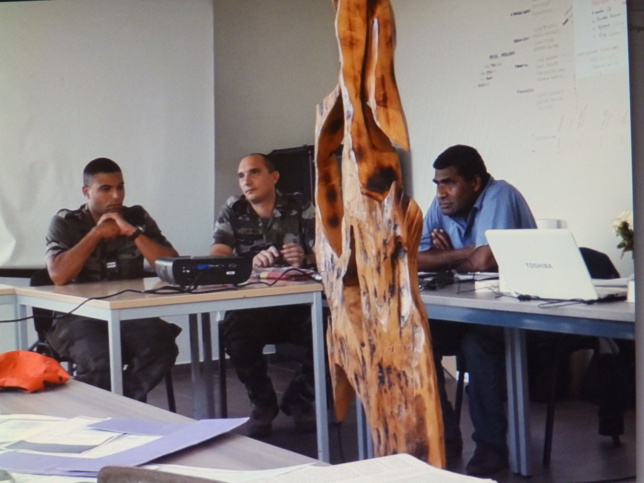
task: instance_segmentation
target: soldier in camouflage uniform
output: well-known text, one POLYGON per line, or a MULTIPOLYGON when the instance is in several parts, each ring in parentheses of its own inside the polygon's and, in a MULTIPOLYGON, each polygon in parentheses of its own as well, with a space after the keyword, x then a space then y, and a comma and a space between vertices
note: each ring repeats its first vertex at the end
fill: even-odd
MULTIPOLYGON (((314 407, 310 308, 305 305, 230 311, 226 313, 223 330, 226 351, 230 356, 240 380, 246 386, 252 407, 248 434, 253 437, 265 437, 271 434, 273 420, 281 408, 285 413, 294 417, 296 428, 301 431, 315 430, 315 414, 314 407), (306 354, 302 367, 285 392, 280 405, 267 371, 263 350, 266 344, 293 343, 304 347, 306 354)), ((300 268, 314 264, 313 246, 315 238, 315 213, 313 205, 298 194, 284 195, 274 187, 280 175, 265 155, 255 153, 244 157, 239 163, 238 174, 242 195, 230 198, 222 209, 215 226, 210 253, 214 255, 234 254, 253 257, 253 267, 265 267, 282 265, 300 268)))
MULTIPOLYGON (((122 173, 116 162, 106 158, 97 158, 85 166, 83 192, 88 202, 76 210, 61 210, 52 218, 47 235, 46 263, 50 278, 57 284, 78 283, 137 278, 144 276, 144 258, 153 266, 156 259, 163 256, 177 256, 177 252, 163 235, 153 218, 140 206, 127 207, 123 205, 125 191, 122 173)), ((127 366, 123 376, 124 395, 145 402, 147 393, 159 383, 174 364, 178 351, 175 340, 181 329, 158 318, 121 321, 121 340, 123 351, 123 361, 127 366)), ((105 322, 86 317, 71 315, 57 318, 45 337, 56 352, 75 363, 75 379, 106 389, 110 389, 110 374, 107 326, 105 322)))

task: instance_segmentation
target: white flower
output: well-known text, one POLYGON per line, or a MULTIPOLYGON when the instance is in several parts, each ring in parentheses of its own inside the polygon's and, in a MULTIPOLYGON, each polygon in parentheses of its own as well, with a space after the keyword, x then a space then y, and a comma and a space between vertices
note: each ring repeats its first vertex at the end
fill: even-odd
POLYGON ((634 246, 634 239, 633 216, 632 211, 624 211, 617 216, 613 221, 613 226, 616 236, 620 238, 620 241, 617 247, 623 250, 622 254, 627 251, 632 251, 634 246))
POLYGON ((633 226, 633 215, 631 211, 624 211, 617 216, 613 221, 613 228, 617 231, 621 227, 623 223, 627 223, 630 228, 634 227, 633 226))

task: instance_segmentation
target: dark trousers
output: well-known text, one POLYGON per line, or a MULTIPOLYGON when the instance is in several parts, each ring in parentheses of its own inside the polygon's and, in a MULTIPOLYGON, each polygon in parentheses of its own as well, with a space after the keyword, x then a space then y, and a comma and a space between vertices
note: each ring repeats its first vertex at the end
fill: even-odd
POLYGON ((480 325, 430 320, 430 331, 432 339, 445 431, 446 440, 460 435, 455 413, 446 393, 444 375, 440 363, 442 356, 459 354, 463 357, 469 376, 467 392, 469 401, 470 416, 474 427, 473 440, 478 444, 489 444, 501 449, 506 449, 507 420, 505 410, 506 394, 504 333, 502 328, 480 325))
MULTIPOLYGON (((178 326, 166 322, 159 318, 150 318, 121 321, 122 358, 125 368, 123 374, 123 388, 125 396, 145 402, 147 393, 161 381, 174 364, 178 353, 178 348, 174 340, 181 331, 178 326)), ((56 320, 47 334, 47 340, 54 350, 62 356, 73 361, 75 365, 75 379, 107 390, 111 388, 109 358, 108 327, 106 322, 85 317, 75 316, 65 316, 56 320)))
POLYGON ((267 373, 267 364, 263 354, 264 347, 268 344, 292 343, 304 347, 304 355, 299 372, 286 393, 293 397, 299 396, 308 400, 313 398, 313 374, 310 306, 306 305, 289 306, 228 311, 223 322, 223 332, 225 348, 233 363, 240 381, 245 385, 252 403, 261 407, 276 405, 276 398, 272 383, 267 373))

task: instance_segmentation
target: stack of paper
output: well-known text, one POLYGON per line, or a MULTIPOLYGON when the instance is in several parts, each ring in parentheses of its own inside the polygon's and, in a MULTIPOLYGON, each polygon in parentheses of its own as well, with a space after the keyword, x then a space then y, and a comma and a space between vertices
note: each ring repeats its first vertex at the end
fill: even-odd
POLYGON ((244 423, 248 418, 226 419, 208 419, 182 424, 156 423, 115 418, 102 420, 82 417, 68 419, 34 415, 1 415, 0 420, 0 467, 11 472, 34 474, 85 477, 95 477, 100 469, 106 466, 138 466, 228 432, 244 423))

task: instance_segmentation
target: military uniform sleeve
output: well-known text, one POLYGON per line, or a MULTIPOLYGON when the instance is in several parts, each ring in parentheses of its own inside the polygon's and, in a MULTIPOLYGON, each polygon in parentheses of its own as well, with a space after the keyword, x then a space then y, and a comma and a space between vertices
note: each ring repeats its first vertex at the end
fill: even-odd
POLYGON ((236 246, 236 242, 234 228, 234 213, 229 199, 225 206, 223 207, 215 224, 213 236, 213 244, 223 244, 229 246, 234 250, 236 246))
POLYGON ((301 213, 302 219, 302 233, 305 244, 306 254, 312 254, 315 241, 315 208, 311 202, 305 202, 301 213))
POLYGON ((78 243, 82 239, 82 235, 79 231, 77 226, 68 222, 65 218, 66 210, 61 210, 51 219, 46 237, 46 258, 49 259, 54 257, 63 252, 68 250, 78 243))
POLYGON ((160 245, 172 248, 172 245, 169 241, 163 234, 157 223, 143 207, 137 205, 129 208, 126 216, 126 220, 133 225, 141 228, 143 234, 152 239, 160 245))

